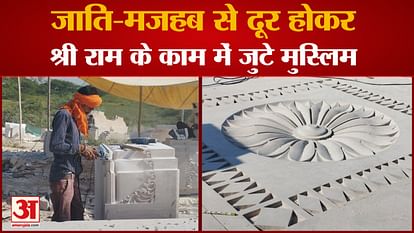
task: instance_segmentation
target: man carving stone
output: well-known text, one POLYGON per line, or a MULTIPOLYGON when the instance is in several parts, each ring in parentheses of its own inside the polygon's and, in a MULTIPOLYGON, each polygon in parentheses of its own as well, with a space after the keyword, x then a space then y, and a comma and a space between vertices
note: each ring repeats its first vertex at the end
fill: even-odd
POLYGON ((74 94, 73 98, 56 112, 52 124, 53 131, 51 135, 50 150, 54 155, 54 160, 51 167, 49 179, 51 191, 52 191, 51 198, 54 211, 52 221, 83 220, 84 208, 82 203, 79 185, 79 176, 82 171, 81 156, 89 160, 93 160, 97 158, 98 152, 92 147, 81 143, 81 136, 88 137, 88 125, 87 116, 92 110, 100 105, 102 101, 95 87, 90 86, 86 86, 81 88, 74 94))

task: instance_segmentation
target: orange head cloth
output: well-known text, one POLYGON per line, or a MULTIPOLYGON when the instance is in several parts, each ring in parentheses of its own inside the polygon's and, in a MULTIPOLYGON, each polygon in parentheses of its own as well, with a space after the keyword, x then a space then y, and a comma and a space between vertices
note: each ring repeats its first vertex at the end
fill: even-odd
POLYGON ((102 101, 102 100, 99 95, 83 95, 78 92, 74 95, 73 99, 64 105, 63 108, 67 110, 72 116, 74 118, 78 128, 81 133, 86 137, 88 136, 88 125, 86 113, 84 111, 80 106, 80 104, 82 104, 86 105, 91 108, 95 108, 101 105, 102 101))

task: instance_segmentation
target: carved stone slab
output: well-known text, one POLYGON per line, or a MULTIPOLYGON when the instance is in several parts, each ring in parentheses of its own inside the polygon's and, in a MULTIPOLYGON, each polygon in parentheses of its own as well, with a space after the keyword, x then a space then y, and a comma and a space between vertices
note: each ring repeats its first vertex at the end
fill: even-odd
POLYGON ((160 143, 152 143, 148 145, 130 145, 126 148, 121 148, 118 146, 110 146, 113 155, 111 160, 95 160, 95 219, 120 219, 165 218, 173 218, 177 217, 177 205, 179 193, 179 171, 173 148, 160 143))

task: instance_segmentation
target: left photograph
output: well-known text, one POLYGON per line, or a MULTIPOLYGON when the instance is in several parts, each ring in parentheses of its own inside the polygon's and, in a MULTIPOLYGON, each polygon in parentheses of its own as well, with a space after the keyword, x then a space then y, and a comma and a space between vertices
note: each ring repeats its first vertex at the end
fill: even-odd
POLYGON ((2 77, 2 230, 167 230, 198 231, 198 111, 199 77, 2 77))

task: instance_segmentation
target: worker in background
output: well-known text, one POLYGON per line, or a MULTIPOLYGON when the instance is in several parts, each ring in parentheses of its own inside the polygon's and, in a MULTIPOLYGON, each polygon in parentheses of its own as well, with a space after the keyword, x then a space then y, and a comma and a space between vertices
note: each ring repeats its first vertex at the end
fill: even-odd
POLYGON ((80 88, 74 95, 72 99, 56 112, 52 124, 53 131, 51 137, 50 146, 50 150, 54 155, 54 160, 51 167, 49 179, 51 191, 51 197, 54 213, 51 221, 59 221, 80 220, 84 220, 84 208, 82 203, 79 185, 79 176, 82 171, 81 156, 89 160, 93 160, 97 158, 98 152, 92 147, 81 143, 81 137, 88 137, 88 126, 87 115, 95 108, 101 105, 102 101, 95 87, 90 86, 86 86, 80 88))

